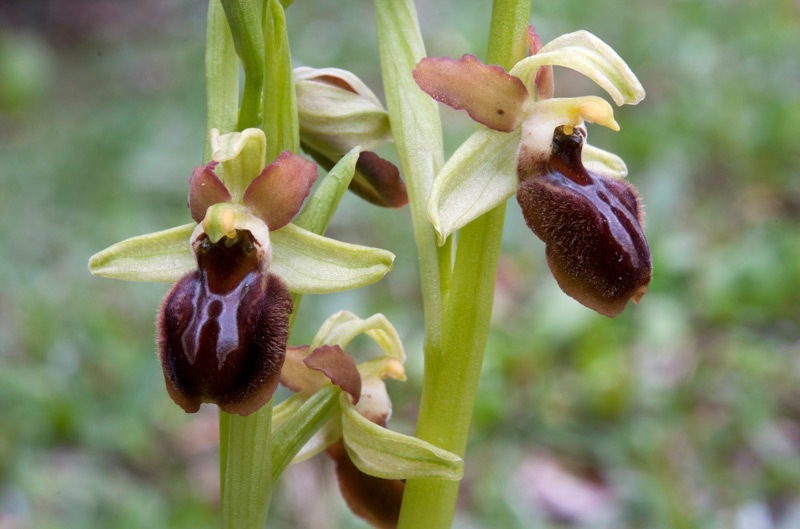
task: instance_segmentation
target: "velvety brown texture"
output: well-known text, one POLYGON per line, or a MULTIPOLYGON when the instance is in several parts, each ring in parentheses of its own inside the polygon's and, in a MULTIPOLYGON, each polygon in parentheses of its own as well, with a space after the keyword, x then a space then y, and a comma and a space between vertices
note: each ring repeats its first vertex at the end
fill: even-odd
MULTIPOLYGON (((646 291, 651 278, 652 270, 650 251, 642 229, 642 214, 638 194, 634 187, 626 182, 608 178, 588 172, 582 165, 581 154, 584 137, 579 129, 568 135, 559 127, 555 132, 552 154, 548 162, 548 173, 541 175, 519 174, 520 184, 517 197, 527 224, 546 245, 546 253, 549 266, 561 289, 579 302, 603 315, 614 317, 623 311, 628 301, 638 302, 646 291)), ((520 168, 533 165, 520 163, 520 168)))
POLYGON ((404 481, 384 479, 366 474, 357 468, 349 456, 341 439, 327 449, 327 453, 336 462, 336 472, 341 493, 346 503, 353 513, 367 521, 371 525, 379 529, 393 529, 397 526, 404 488, 404 481))
POLYGON ((164 300, 158 319, 158 345, 168 393, 186 412, 195 413, 203 402, 217 403, 224 412, 247 415, 264 405, 271 397, 277 385, 288 339, 288 317, 293 308, 289 291, 276 275, 263 276, 255 249, 255 242, 249 232, 240 231, 235 242, 225 237, 213 245, 204 235, 194 244, 199 269, 186 275, 175 284, 164 300))

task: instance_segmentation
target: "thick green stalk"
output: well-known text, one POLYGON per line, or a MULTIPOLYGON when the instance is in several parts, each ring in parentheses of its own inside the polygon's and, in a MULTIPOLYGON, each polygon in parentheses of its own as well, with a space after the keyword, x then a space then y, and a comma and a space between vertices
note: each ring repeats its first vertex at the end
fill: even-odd
POLYGON ((261 23, 261 9, 259 0, 221 0, 232 34, 234 46, 241 61, 244 73, 244 85, 237 123, 237 130, 243 130, 249 127, 258 127, 260 123, 260 112, 262 89, 264 82, 264 44, 261 23))
POLYGON ((213 127, 219 129, 223 134, 234 131, 236 126, 239 92, 239 67, 231 32, 220 0, 209 0, 207 28, 207 40, 205 58, 205 65, 207 100, 207 117, 203 163, 207 163, 211 160, 210 131, 213 127))
MULTIPOLYGON (((220 0, 210 0, 208 11, 205 60, 207 111, 206 131, 204 145, 203 164, 208 163, 211 159, 210 132, 212 128, 217 128, 223 133, 231 132, 236 128, 239 91, 239 70, 237 57, 230 28, 220 0)), ((229 415, 220 412, 219 419, 220 443, 220 481, 221 497, 224 497, 224 484, 226 472, 229 415)))
MULTIPOLYGON (((261 124, 260 113, 265 70, 269 76, 266 81, 275 91, 275 95, 290 111, 273 114, 263 125, 267 137, 272 143, 268 145, 268 161, 274 159, 277 153, 287 149, 297 151, 299 142, 294 139, 298 137, 296 111, 291 73, 289 50, 285 37, 285 23, 282 8, 276 0, 264 0, 263 4, 255 0, 221 0, 231 27, 233 40, 245 70, 245 86, 239 111, 238 129, 261 124), (266 39, 262 23, 269 23, 270 29, 266 39)), ((224 473, 221 502, 222 521, 224 529, 261 529, 265 525, 274 483, 271 459, 271 433, 272 401, 258 411, 246 417, 235 415, 226 416, 220 411, 220 433, 227 436, 227 441, 221 437, 220 456, 225 458, 220 467, 224 473)))
POLYGON ((246 418, 231 414, 228 419, 228 444, 224 494, 221 500, 222 526, 226 529, 260 529, 264 527, 271 497, 272 484, 271 451, 271 431, 272 401, 246 418))
POLYGON ((434 177, 443 165, 442 128, 436 103, 421 91, 413 80, 412 71, 425 52, 413 0, 375 0, 375 6, 383 82, 392 131, 398 154, 402 173, 406 181, 414 234, 419 254, 422 295, 426 329, 424 348, 426 355, 441 355, 441 337, 442 285, 449 283, 450 243, 438 249, 434 230, 427 218, 426 205, 434 177))
MULTIPOLYGON (((505 209, 504 204, 479 218, 461 230, 451 283, 445 300, 442 324, 443 348, 441 357, 426 356, 424 383, 416 436, 462 456, 465 454, 471 419, 489 328, 505 209)), ((459 483, 440 480, 409 480, 406 485, 399 525, 400 529, 420 528, 444 529, 452 526, 459 483)), ((530 0, 495 0, 494 4, 487 62, 503 66, 508 69, 525 54, 525 34, 530 12, 530 0)))

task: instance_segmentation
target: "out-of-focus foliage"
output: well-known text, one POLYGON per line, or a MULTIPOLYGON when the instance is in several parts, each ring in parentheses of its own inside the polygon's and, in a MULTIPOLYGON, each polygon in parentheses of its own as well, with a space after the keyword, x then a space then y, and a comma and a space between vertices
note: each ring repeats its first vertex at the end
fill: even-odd
MULTIPOLYGON (((618 110, 619 134, 590 128, 591 142, 624 156, 647 207, 647 231, 654 255, 654 282, 641 303, 613 321, 597 316, 560 293, 543 262, 543 245, 525 228, 515 204, 510 205, 495 306, 495 321, 479 393, 457 527, 797 529, 800 525, 800 154, 796 144, 800 131, 800 6, 792 1, 616 2, 609 0, 535 1, 533 20, 545 40, 582 27, 602 37, 628 61, 649 92, 643 104, 618 110)), ((0 528, 215 527, 217 494, 216 415, 212 408, 188 417, 167 398, 152 341, 154 313, 167 285, 129 284, 88 277, 87 256, 121 238, 187 222, 186 183, 202 154, 204 122, 203 51, 205 6, 202 1, 76 2, 3 2, 0 12, 0 266, 0 528)), ((380 284, 351 293, 305 297, 293 343, 306 343, 326 316, 342 307, 364 315, 383 310, 401 332, 409 355, 407 383, 392 385, 396 428, 410 433, 421 383, 421 311, 416 286, 416 260, 406 211, 385 212, 347 196, 329 231, 337 239, 384 247, 398 254, 395 270, 380 284)), ((352 69, 379 92, 380 82, 371 3, 297 0, 287 12, 296 63, 352 69)), ((272 528, 364 527, 347 515, 326 462, 316 460, 291 468, 273 502, 272 528)), ((431 55, 484 54, 490 1, 419 2, 420 18, 431 55)), ((468 118, 444 109, 449 153, 472 131, 468 118)), ((569 72, 556 72, 558 94, 586 93, 589 83, 569 72)))

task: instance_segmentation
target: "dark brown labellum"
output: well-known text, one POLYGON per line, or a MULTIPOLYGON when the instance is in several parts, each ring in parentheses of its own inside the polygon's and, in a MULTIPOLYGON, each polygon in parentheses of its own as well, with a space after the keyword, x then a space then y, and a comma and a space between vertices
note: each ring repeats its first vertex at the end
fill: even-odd
POLYGON ((614 317, 624 310, 628 300, 639 301, 644 294, 651 279, 652 269, 650 251, 642 229, 642 213, 638 194, 634 187, 624 181, 609 178, 588 172, 580 161, 584 137, 580 128, 567 135, 560 126, 554 133, 553 148, 546 175, 522 176, 517 197, 527 224, 545 244, 548 263, 561 289, 579 302, 604 315, 614 317))
POLYGON ((224 237, 215 245, 203 234, 194 244, 199 269, 188 274, 176 283, 164 300, 158 320, 158 343, 167 389, 173 400, 187 412, 195 413, 203 402, 217 403, 224 412, 248 415, 268 402, 276 388, 284 359, 288 333, 288 318, 292 308, 292 301, 287 288, 278 277, 262 272, 253 237, 246 231, 239 231, 235 239, 224 237))

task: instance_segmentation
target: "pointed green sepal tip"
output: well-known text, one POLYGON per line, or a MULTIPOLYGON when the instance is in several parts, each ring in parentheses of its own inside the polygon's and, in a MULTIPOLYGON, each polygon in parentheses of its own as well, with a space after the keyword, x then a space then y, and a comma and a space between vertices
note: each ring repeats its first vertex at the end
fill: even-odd
POLYGON ((342 424, 345 447, 354 464, 364 473, 386 479, 432 479, 459 480, 463 475, 463 459, 455 454, 417 438, 392 431, 375 424, 360 414, 350 402, 345 394, 339 397, 342 410, 342 424))
POLYGON ((92 274, 98 276, 133 281, 174 282, 197 266, 190 245, 190 238, 196 225, 192 223, 161 231, 130 238, 117 243, 92 256, 89 261, 89 269, 92 274))
POLYGON ((315 234, 290 223, 279 230, 270 233, 273 248, 272 263, 272 272, 281 277, 292 292, 308 294, 331 293, 365 286, 376 282, 382 278, 391 270, 395 255, 385 250, 341 242, 315 234))

